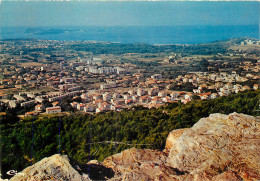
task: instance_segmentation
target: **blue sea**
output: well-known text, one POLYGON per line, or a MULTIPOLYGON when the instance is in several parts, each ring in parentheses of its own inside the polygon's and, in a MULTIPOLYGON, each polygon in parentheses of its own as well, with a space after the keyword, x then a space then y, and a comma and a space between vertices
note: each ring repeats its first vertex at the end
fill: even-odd
POLYGON ((127 43, 138 43, 161 44, 192 44, 207 43, 220 40, 226 40, 231 38, 250 37, 259 39, 259 26, 255 25, 247 25, 243 26, 239 25, 240 26, 83 26, 43 27, 1 27, 0 39, 25 39, 29 38, 47 40, 77 40, 84 41, 88 40, 127 43))

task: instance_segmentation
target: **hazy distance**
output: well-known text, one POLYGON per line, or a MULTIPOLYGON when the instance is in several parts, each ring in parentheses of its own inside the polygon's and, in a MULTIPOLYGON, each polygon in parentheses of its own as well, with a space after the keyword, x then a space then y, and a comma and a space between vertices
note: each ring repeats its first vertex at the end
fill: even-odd
POLYGON ((91 2, 87 1, 83 2, 66 2, 34 1, 29 2, 13 1, 14 2, 3 1, 0 5, 0 24, 2 27, 7 26, 86 26, 158 26, 203 25, 259 25, 259 2, 177 2, 105 2, 91 2))

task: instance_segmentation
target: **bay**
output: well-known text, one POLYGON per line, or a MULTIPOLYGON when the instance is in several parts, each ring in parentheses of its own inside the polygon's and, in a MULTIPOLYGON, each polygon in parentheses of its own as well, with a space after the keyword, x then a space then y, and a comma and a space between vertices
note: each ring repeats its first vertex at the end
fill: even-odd
POLYGON ((220 40, 225 40, 233 38, 249 37, 259 39, 259 26, 255 25, 243 25, 223 26, 70 26, 48 27, 1 27, 0 39, 26 39, 57 40, 61 41, 65 40, 82 41, 105 41, 109 42, 132 43, 164 44, 192 44, 207 43, 220 40))

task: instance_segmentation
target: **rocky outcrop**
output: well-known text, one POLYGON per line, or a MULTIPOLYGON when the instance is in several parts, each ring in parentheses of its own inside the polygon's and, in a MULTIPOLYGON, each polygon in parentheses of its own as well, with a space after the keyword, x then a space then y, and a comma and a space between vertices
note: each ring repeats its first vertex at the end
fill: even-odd
POLYGON ((118 154, 111 156, 107 158, 103 161, 103 165, 107 167, 112 168, 115 173, 113 180, 121 180, 119 179, 128 180, 169 180, 171 175, 179 175, 178 170, 167 166, 165 164, 167 158, 165 153, 155 150, 145 149, 141 150, 141 149, 132 148, 124 151, 118 154))
POLYGON ((65 155, 56 154, 50 157, 45 158, 31 166, 28 167, 19 173, 15 176, 11 178, 11 181, 42 181, 46 180, 65 181, 80 181, 101 180, 105 180, 110 178, 114 176, 114 172, 110 168, 106 168, 97 161, 92 161, 86 164, 82 164, 78 163, 74 160, 65 155))
POLYGON ((198 180, 218 181, 241 180, 260 180, 260 118, 241 114, 234 113, 229 115, 217 114, 211 114, 208 118, 204 118, 195 124, 192 128, 186 129, 175 130, 170 133, 166 141, 166 147, 164 151, 145 149, 138 149, 134 148, 122 151, 123 152, 108 157, 101 163, 97 161, 91 161, 85 165, 81 165, 71 161, 67 156, 56 155, 46 158, 32 166, 27 168, 23 172, 24 176, 18 175, 12 178, 12 180, 42 180, 46 179, 61 180, 120 180, 159 180, 163 181, 174 180, 198 180))
POLYGON ((229 115, 217 114, 212 114, 207 118, 203 118, 190 129, 184 132, 175 142, 170 150, 170 152, 166 164, 174 168, 178 168, 180 171, 192 174, 200 174, 204 172, 207 174, 208 178, 212 178, 214 176, 226 171, 235 171, 242 179, 260 179, 260 126, 259 117, 257 118, 241 114, 234 113, 229 115))
POLYGON ((11 181, 26 181, 47 180, 54 180, 58 181, 71 180, 86 180, 86 181, 90 180, 89 175, 85 174, 80 175, 78 171, 73 167, 78 167, 76 168, 80 169, 77 165, 73 165, 68 157, 69 156, 56 154, 50 157, 45 158, 33 165, 28 167, 21 172, 23 173, 20 173, 14 177, 12 177, 11 181))
POLYGON ((184 131, 188 130, 190 128, 185 128, 187 129, 177 129, 170 132, 166 140, 166 144, 164 152, 169 153, 170 151, 170 150, 175 143, 178 138, 182 135, 184 131))

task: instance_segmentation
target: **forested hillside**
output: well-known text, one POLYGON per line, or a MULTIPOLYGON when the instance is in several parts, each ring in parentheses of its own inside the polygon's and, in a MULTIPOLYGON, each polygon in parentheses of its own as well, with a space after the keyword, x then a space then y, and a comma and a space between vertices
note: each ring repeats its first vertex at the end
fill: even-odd
POLYGON ((118 112, 114 112, 100 113, 95 115, 83 114, 72 114, 68 116, 58 117, 46 117, 40 116, 27 118, 22 121, 12 124, 1 124, 2 169, 2 173, 12 169, 19 171, 44 157, 52 155, 59 152, 59 139, 60 141, 60 152, 69 155, 81 163, 85 163, 90 160, 95 159, 102 160, 106 157, 131 147, 141 148, 164 149, 166 137, 170 131, 174 129, 190 127, 201 118, 209 116, 212 113, 222 113, 226 114, 234 112, 243 113, 256 116, 259 115, 259 101, 260 91, 248 91, 237 94, 219 98, 212 100, 203 100, 193 101, 187 104, 170 103, 159 108, 146 109, 140 106, 118 112), (59 124, 61 123, 60 129, 61 135, 59 138, 59 124))

